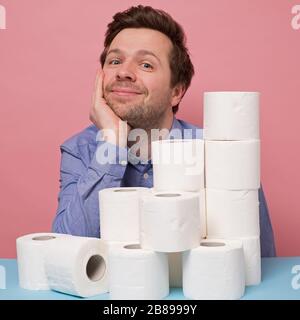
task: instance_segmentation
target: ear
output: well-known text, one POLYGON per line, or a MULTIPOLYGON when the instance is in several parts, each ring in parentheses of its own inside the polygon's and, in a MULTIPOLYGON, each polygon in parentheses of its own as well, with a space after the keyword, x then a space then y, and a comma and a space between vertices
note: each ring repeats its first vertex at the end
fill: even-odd
POLYGON ((185 92, 185 89, 183 84, 177 84, 172 90, 172 99, 171 101, 172 107, 175 106, 179 104, 185 92))

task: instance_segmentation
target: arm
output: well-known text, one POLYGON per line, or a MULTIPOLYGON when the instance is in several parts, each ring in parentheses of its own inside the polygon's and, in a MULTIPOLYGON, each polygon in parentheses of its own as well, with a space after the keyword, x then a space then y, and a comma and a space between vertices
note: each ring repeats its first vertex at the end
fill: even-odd
MULTIPOLYGON (((126 167, 120 163, 121 161, 118 156, 120 151, 121 159, 127 159, 127 150, 123 148, 119 148, 104 142, 105 145, 101 144, 101 147, 115 148, 117 164, 99 164, 97 160, 97 149, 88 165, 84 164, 80 155, 64 146, 61 147, 61 160, 60 179, 61 185, 58 199, 59 203, 55 219, 53 223, 53 232, 64 233, 75 235, 96 237, 100 237, 99 212, 98 191, 104 188, 115 187, 120 186, 126 167)), ((99 142, 97 148, 101 148, 99 142)))
POLYGON ((259 198, 260 220, 260 229, 261 251, 261 256, 264 257, 272 257, 276 256, 276 252, 274 239, 272 227, 270 219, 267 205, 262 187, 259 190, 259 198))

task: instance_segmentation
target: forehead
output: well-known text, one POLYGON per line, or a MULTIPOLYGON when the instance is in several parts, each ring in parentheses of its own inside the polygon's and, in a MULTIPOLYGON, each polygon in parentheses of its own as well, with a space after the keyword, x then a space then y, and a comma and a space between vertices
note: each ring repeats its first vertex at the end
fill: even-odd
POLYGON ((155 30, 143 28, 127 28, 129 29, 124 29, 117 34, 110 45, 109 50, 118 49, 125 53, 129 55, 133 55, 137 52, 142 50, 151 51, 160 58, 164 59, 168 59, 168 56, 172 48, 172 42, 167 36, 160 32, 155 30))

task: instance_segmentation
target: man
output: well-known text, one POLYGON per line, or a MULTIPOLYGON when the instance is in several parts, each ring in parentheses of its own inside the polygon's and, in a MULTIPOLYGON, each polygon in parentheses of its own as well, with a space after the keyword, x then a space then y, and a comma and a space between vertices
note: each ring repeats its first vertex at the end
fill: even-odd
MULTIPOLYGON (((151 129, 167 129, 172 131, 190 129, 194 138, 197 127, 175 118, 179 103, 190 85, 194 73, 194 69, 185 44, 185 36, 181 26, 163 11, 140 5, 116 14, 108 27, 104 44, 104 50, 100 58, 102 69, 98 71, 90 117, 93 125, 66 141, 61 147, 62 156, 61 163, 61 186, 58 209, 53 225, 53 232, 69 233, 75 235, 100 237, 98 194, 100 189, 112 187, 134 186, 153 187, 153 177, 151 157, 147 157, 137 163, 130 159, 136 159, 129 151, 131 146, 128 136, 134 130, 138 128, 144 129, 149 134, 151 129), (102 161, 104 156, 103 148, 113 155, 113 161, 102 161)), ((260 219, 262 256, 275 256, 275 250, 272 229, 263 192, 260 189, 260 219)), ((142 144, 141 150, 150 150, 151 138, 142 144)))

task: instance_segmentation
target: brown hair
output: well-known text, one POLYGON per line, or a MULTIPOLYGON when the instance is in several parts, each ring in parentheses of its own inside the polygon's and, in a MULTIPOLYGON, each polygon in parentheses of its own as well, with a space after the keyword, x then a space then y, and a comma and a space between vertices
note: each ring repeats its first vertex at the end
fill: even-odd
MULTIPOLYGON (((173 45, 169 58, 171 73, 171 88, 172 88, 181 83, 184 87, 184 94, 190 85, 194 72, 194 68, 190 58, 188 50, 186 46, 186 38, 182 27, 167 13, 161 10, 146 6, 139 5, 135 7, 133 6, 125 11, 116 13, 113 17, 113 21, 107 25, 108 28, 105 35, 104 46, 105 47, 100 57, 100 61, 102 66, 104 65, 108 49, 115 36, 122 30, 126 28, 147 28, 159 31, 167 36, 171 41, 173 45)), ((173 113, 177 113, 179 104, 173 107, 173 113)))

